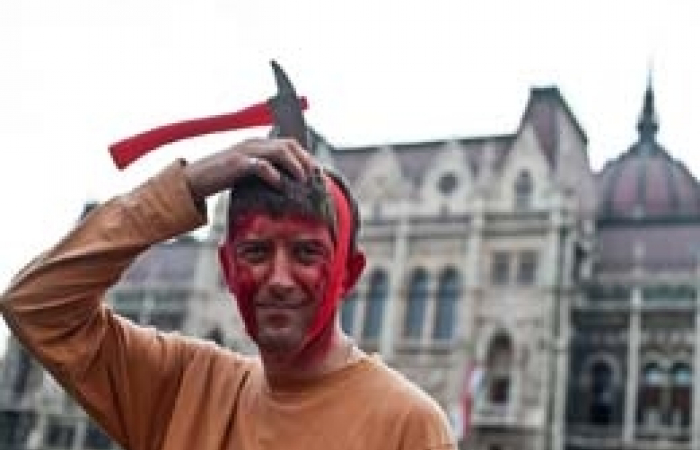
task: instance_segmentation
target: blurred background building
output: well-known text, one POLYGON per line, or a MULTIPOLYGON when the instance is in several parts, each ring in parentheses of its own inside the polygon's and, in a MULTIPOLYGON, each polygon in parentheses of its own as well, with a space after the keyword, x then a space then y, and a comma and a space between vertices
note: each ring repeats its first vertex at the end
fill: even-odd
MULTIPOLYGON (((362 243, 369 256, 368 270, 356 290, 342 305, 342 325, 366 351, 381 353, 383 359, 431 392, 449 415, 465 449, 488 450, 700 449, 700 396, 694 388, 694 369, 700 366, 700 311, 697 292, 700 287, 700 191, 696 178, 655 139, 659 125, 651 84, 643 97, 637 141, 596 174, 589 164, 586 135, 556 87, 533 88, 518 128, 512 134, 338 149, 317 135, 316 151, 325 162, 343 173, 357 192, 363 216, 362 243)), ((254 352, 219 275, 214 251, 223 231, 226 199, 218 199, 206 238, 184 237, 154 247, 137 260, 107 296, 114 309, 139 323, 209 339, 237 351, 254 352)), ((11 340, 0 368, 0 449, 117 449, 15 341, 11 340)))

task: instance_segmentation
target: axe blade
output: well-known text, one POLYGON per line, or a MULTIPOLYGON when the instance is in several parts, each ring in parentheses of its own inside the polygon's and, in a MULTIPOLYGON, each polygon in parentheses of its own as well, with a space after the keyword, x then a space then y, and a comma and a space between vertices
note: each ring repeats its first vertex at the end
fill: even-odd
POLYGON ((309 136, 303 115, 303 106, 289 78, 279 64, 273 60, 271 62, 278 91, 276 95, 268 100, 268 104, 273 113, 275 120, 275 127, 272 133, 272 136, 292 138, 308 151, 311 152, 309 136))

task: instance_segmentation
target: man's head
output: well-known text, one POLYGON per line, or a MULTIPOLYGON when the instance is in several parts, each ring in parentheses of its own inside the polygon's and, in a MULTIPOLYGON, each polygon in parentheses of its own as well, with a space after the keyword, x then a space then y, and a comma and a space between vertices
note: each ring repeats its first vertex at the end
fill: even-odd
POLYGON ((318 192, 308 183, 302 183, 284 175, 281 188, 272 187, 257 177, 251 176, 240 179, 230 191, 227 235, 220 249, 220 257, 225 277, 230 290, 235 296, 248 333, 256 342, 261 350, 296 355, 311 349, 311 353, 322 352, 329 342, 325 342, 335 330, 335 318, 338 302, 353 287, 364 267, 364 256, 357 248, 359 221, 357 207, 342 179, 338 176, 325 173, 321 179, 327 195, 325 200, 332 202, 334 217, 330 218, 319 205, 318 192))

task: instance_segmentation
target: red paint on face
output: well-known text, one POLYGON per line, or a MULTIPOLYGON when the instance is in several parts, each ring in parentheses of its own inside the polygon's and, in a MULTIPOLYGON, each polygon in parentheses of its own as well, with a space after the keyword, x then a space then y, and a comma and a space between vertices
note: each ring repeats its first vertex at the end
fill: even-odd
POLYGON ((294 355, 302 350, 328 286, 335 248, 327 226, 321 221, 295 215, 273 218, 264 214, 250 214, 237 221, 235 231, 226 245, 230 263, 229 274, 229 283, 237 300, 248 331, 263 352, 294 355))

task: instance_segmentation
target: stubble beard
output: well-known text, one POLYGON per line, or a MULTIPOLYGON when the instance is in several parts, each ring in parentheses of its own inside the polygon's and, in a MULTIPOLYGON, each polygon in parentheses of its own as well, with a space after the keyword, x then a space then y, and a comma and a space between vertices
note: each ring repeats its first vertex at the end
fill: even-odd
POLYGON ((258 329, 255 341, 261 353, 264 353, 277 359, 291 357, 295 355, 300 351, 305 342, 305 338, 310 324, 310 319, 306 316, 306 312, 298 311, 287 311, 281 312, 259 311, 257 314, 258 329))

